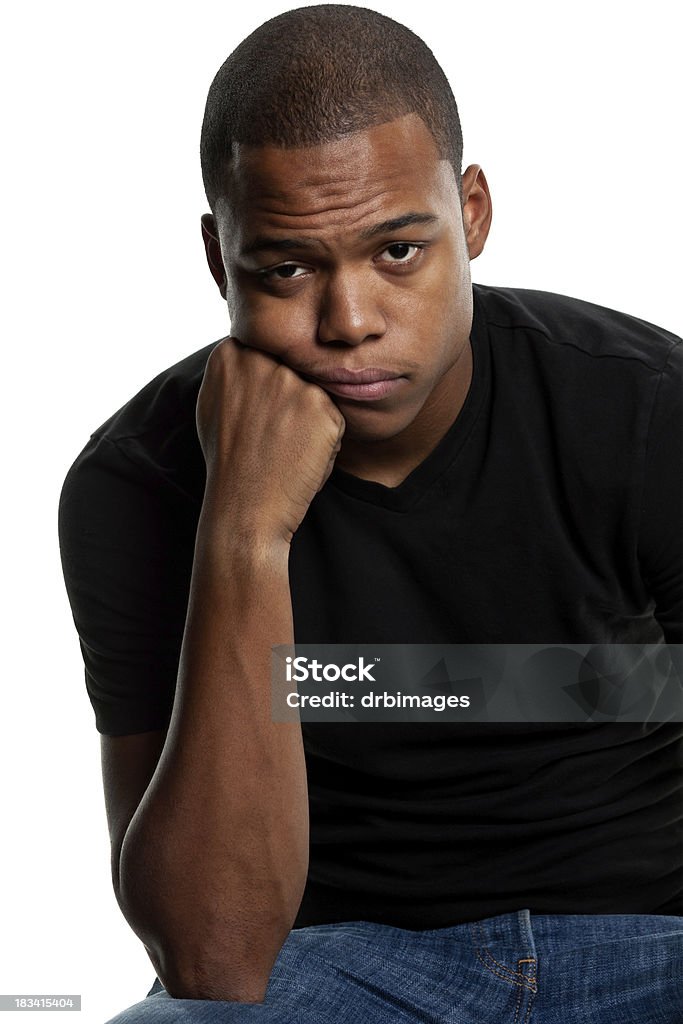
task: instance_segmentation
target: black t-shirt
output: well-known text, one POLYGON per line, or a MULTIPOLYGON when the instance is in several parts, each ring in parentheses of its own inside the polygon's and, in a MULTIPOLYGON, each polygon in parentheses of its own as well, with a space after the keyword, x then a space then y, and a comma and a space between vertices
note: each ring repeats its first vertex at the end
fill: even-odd
MULTIPOLYGON (((395 489, 335 469, 293 538, 289 565, 296 642, 304 643, 683 643, 682 343, 678 338, 643 321, 577 300, 541 292, 474 286, 473 377, 465 403, 449 430, 423 462, 395 489)), ((413 929, 438 928, 526 907, 537 913, 683 913, 683 724, 591 724, 303 723, 311 814, 310 871, 296 926, 361 918, 413 929)), ((86 667, 86 683, 99 732, 113 736, 164 728, 170 717, 205 473, 195 426, 195 401, 211 344, 158 376, 94 433, 67 476, 59 510, 64 573, 86 667)))

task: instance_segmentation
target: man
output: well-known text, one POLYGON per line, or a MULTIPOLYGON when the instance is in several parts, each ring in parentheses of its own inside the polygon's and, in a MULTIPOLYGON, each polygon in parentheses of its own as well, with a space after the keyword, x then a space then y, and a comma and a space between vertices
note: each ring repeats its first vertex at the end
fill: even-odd
POLYGON ((67 476, 59 512, 64 568, 100 734, 115 893, 159 975, 150 996, 114 1020, 329 1020, 410 1021, 676 1021, 681 1010, 681 727, 678 723, 474 725, 276 723, 270 707, 271 645, 297 643, 679 643, 683 640, 680 453, 681 342, 667 332, 622 314, 556 295, 471 286, 468 262, 482 252, 492 216, 488 185, 478 165, 461 170, 461 131, 451 90, 426 44, 388 18, 361 8, 327 5, 288 12, 261 26, 227 59, 210 88, 202 134, 202 167, 211 213, 201 219, 209 266, 229 308, 232 334, 160 375, 95 433, 67 476))

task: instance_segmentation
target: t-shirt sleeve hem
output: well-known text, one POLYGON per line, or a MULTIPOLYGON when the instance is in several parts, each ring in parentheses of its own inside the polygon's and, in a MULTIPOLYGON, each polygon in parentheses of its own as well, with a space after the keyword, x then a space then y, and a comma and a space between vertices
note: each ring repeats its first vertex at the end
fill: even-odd
POLYGON ((138 705, 130 704, 109 704, 91 699, 91 703, 94 711, 96 728, 99 734, 113 737, 162 730, 167 730, 170 719, 170 714, 162 708, 142 708, 138 705))

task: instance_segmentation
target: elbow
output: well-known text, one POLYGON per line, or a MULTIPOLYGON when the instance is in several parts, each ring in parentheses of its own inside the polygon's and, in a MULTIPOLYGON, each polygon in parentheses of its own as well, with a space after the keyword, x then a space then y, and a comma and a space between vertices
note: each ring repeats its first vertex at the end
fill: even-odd
POLYGON ((250 1004, 262 1004, 265 999, 269 978, 257 977, 246 971, 242 974, 235 974, 224 969, 218 974, 202 962, 197 962, 190 970, 172 972, 166 979, 159 974, 160 980, 170 996, 181 999, 226 1001, 250 1004))
POLYGON ((120 890, 117 895, 124 916, 145 947, 159 980, 170 996, 181 999, 216 1000, 244 1003, 263 1003, 273 966, 291 928, 291 921, 269 915, 259 918, 258 912, 253 914, 248 927, 238 919, 220 928, 208 909, 193 918, 184 915, 180 922, 174 915, 154 914, 148 904, 142 907, 139 902, 121 899, 120 890))
POLYGON ((130 846, 121 861, 116 894, 123 915, 146 949, 159 979, 170 996, 183 999, 216 1000, 258 1004, 264 1001, 273 966, 293 925, 302 898, 299 892, 294 893, 279 879, 259 880, 248 887, 231 885, 229 880, 220 884, 219 894, 232 893, 232 898, 217 899, 217 886, 177 871, 161 872, 158 861, 154 869, 141 870, 139 862, 130 861, 130 846))
POLYGON ((204 952, 190 956, 185 949, 181 958, 174 953, 154 952, 147 946, 147 951, 163 986, 170 996, 181 999, 210 1000, 257 1004, 264 1002, 272 968, 277 955, 264 957, 263 950, 259 950, 259 956, 248 961, 244 956, 236 963, 233 948, 231 958, 218 956, 215 949, 208 953, 204 952))

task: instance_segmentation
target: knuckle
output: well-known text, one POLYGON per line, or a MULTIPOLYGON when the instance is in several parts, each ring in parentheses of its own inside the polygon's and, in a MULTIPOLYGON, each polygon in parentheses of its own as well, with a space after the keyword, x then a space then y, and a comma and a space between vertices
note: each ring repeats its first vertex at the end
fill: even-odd
POLYGON ((221 373, 221 371, 233 357, 234 350, 231 346, 228 339, 222 339, 212 350, 209 355, 206 365, 205 374, 221 373))
POLYGON ((234 351, 234 346, 231 341, 231 339, 225 339, 221 340, 213 349, 209 358, 214 361, 223 361, 229 358, 234 351))

